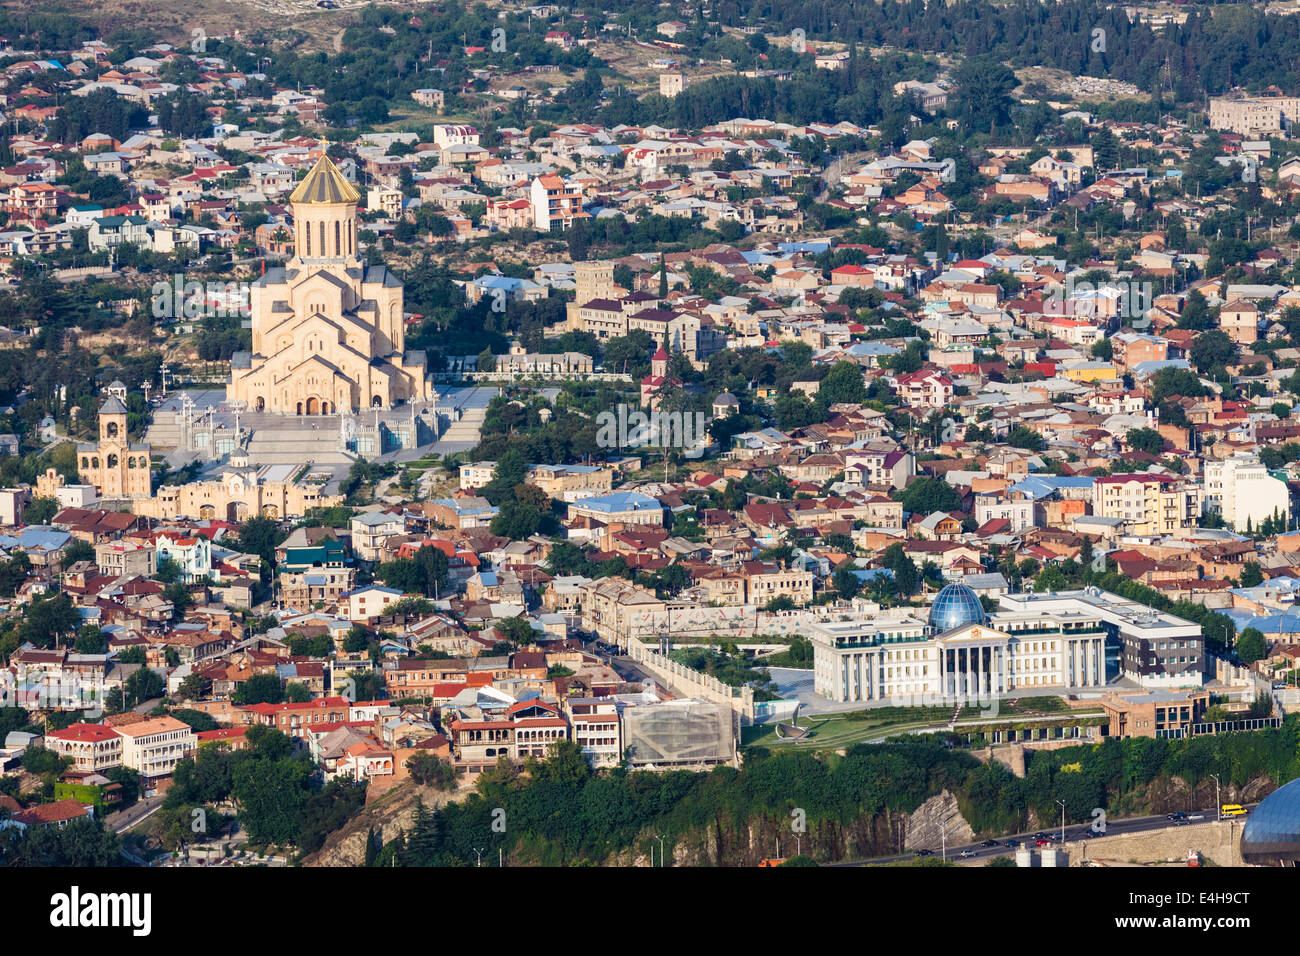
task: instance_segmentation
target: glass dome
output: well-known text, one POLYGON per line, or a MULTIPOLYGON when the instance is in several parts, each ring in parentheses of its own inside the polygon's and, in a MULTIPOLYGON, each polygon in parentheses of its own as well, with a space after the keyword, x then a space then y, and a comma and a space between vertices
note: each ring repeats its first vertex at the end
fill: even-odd
POLYGON ((930 610, 929 623, 939 634, 969 624, 983 624, 988 621, 981 600, 969 586, 954 582, 942 588, 936 597, 930 610))
POLYGON ((1300 777, 1286 784, 1265 798, 1247 817, 1240 844, 1242 859, 1247 863, 1262 865, 1295 865, 1300 858, 1300 777))

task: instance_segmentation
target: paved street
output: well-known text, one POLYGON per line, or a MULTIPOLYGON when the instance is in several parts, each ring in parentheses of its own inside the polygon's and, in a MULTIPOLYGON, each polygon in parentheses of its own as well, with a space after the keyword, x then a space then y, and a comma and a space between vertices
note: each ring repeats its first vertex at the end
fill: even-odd
MULTIPOLYGON (((1061 827, 1039 830, 997 838, 997 846, 985 847, 982 842, 950 845, 945 850, 941 845, 930 848, 930 853, 908 852, 887 856, 828 864, 832 866, 869 866, 912 860, 924 856, 944 856, 951 861, 965 859, 981 859, 1014 854, 1016 847, 1009 843, 1026 845, 1033 848, 1039 832, 1048 838, 1051 846, 1060 846, 1061 827), (960 856, 964 851, 970 854, 966 857, 960 856)), ((1168 829, 1217 819, 1217 809, 1211 808, 1187 811, 1187 819, 1180 821, 1171 821, 1166 814, 1108 820, 1104 836, 1112 836, 1168 829)), ((1089 834, 1090 824, 1069 824, 1064 829, 1065 842, 1075 842, 1086 839, 1085 834, 1089 834)), ((1242 804, 1249 810, 1258 804, 1242 804)))

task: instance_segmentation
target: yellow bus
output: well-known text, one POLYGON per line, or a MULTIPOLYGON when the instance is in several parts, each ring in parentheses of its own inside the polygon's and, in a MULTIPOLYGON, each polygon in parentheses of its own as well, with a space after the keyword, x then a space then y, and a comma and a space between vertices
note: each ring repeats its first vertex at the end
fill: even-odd
POLYGON ((1232 817, 1245 815, 1249 812, 1241 805, 1231 804, 1225 804, 1221 806, 1221 816, 1226 817, 1232 817))

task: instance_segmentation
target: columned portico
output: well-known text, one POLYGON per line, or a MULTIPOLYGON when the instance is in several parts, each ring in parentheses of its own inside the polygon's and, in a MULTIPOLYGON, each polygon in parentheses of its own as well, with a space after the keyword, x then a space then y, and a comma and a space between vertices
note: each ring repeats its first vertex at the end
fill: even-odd
POLYGON ((986 700, 1005 691, 1008 683, 1006 671, 1007 657, 1005 636, 988 627, 977 628, 981 639, 971 641, 970 632, 954 634, 951 639, 940 639, 938 686, 942 699, 951 701, 986 700))

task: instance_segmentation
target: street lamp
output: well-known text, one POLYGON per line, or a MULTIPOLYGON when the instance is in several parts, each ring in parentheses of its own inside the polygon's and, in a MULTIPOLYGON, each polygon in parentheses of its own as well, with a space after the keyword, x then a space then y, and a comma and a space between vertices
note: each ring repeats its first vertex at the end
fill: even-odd
POLYGON ((474 851, 476 854, 477 861, 476 866, 481 867, 481 855, 484 850, 481 848, 474 848, 474 851))
POLYGON ((1062 808, 1062 816, 1061 839, 1062 845, 1065 841, 1065 822, 1066 806, 1064 802, 1056 799, 1056 803, 1062 808))
POLYGON ((1216 821, 1221 821, 1222 817, 1222 806, 1220 802, 1220 792, 1221 784, 1220 779, 1217 774, 1209 774, 1216 781, 1216 798, 1215 802, 1216 806, 1216 821))
POLYGON ((946 823, 941 826, 941 834, 942 860, 946 863, 946 823))
POLYGON ((665 866, 664 835, 657 835, 660 845, 660 865, 661 867, 665 866))

